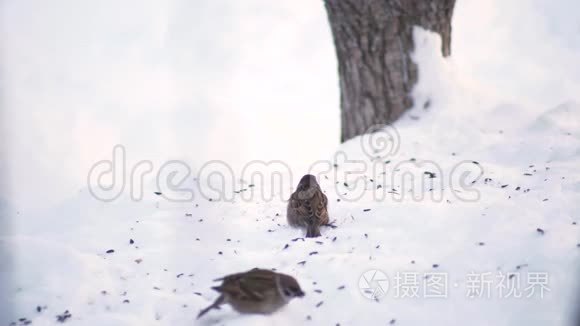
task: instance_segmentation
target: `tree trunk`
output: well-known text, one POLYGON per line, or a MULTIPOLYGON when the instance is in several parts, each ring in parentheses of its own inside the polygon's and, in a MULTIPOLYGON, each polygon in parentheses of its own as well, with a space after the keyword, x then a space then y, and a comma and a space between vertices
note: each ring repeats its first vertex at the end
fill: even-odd
POLYGON ((444 56, 450 56, 451 30, 451 19, 455 0, 324 0, 334 40, 338 60, 341 97, 341 142, 364 133, 371 127, 378 124, 383 125, 393 122, 413 105, 410 93, 418 78, 417 65, 409 58, 414 48, 412 31, 415 25, 439 33, 442 39, 442 52, 444 56))

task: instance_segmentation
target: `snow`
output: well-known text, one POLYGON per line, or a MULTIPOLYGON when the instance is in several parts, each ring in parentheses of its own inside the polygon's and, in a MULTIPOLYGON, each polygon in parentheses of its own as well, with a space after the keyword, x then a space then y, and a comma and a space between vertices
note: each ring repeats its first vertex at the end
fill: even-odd
MULTIPOLYGON (((145 199, 134 203, 127 193, 111 203, 97 201, 86 188, 49 209, 32 211, 23 206, 0 202, 0 224, 11 226, 0 231, 0 281, 0 322, 1 326, 25 317, 35 325, 52 325, 67 309, 71 314, 66 325, 293 325, 307 323, 318 325, 385 325, 394 320, 394 325, 570 325, 580 290, 578 281, 580 230, 580 105, 577 98, 561 96, 556 104, 535 104, 487 91, 465 71, 465 63, 439 56, 440 41, 436 35, 417 29, 415 35, 420 76, 414 95, 416 107, 386 132, 398 139, 398 146, 368 152, 367 138, 355 138, 336 148, 336 154, 324 158, 338 165, 325 172, 324 165, 316 169, 322 187, 329 197, 329 209, 339 228, 322 230, 322 238, 302 240, 303 232, 286 226, 285 211, 287 194, 314 160, 304 160, 301 165, 293 165, 283 190, 260 182, 250 188, 251 179, 226 185, 231 189, 248 189, 230 201, 204 198, 199 188, 192 202, 170 202, 153 193, 158 190, 150 179, 145 185, 145 199), (296 277, 307 294, 273 316, 240 316, 228 307, 195 320, 198 311, 216 299, 212 279, 255 267, 273 268, 296 277), (497 275, 519 272, 524 292, 526 277, 534 273, 547 273, 549 280, 545 297, 499 298, 497 275), (391 286, 384 297, 374 300, 366 298, 358 286, 362 275, 376 269, 387 275, 391 286), (449 292, 446 298, 426 298, 423 294, 423 277, 432 273, 445 273, 449 292), (493 281, 489 298, 467 298, 470 277, 489 272, 493 281), (420 286, 418 298, 403 298, 395 292, 396 275, 417 275, 420 286), (435 173, 434 179, 421 179, 425 171, 435 173), (274 190, 276 196, 270 201, 261 198, 274 190), (403 178, 406 171, 418 177, 412 181, 403 178)), ((196 190, 191 177, 185 186, 196 190)), ((534 90, 523 84, 522 93, 534 90)), ((557 95, 572 94, 561 89, 557 95)), ((240 166, 233 166, 239 177, 240 166)))

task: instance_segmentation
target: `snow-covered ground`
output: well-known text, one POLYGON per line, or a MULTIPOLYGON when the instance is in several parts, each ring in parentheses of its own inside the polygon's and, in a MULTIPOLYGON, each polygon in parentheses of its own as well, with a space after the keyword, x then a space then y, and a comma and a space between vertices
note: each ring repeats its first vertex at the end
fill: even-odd
MULTIPOLYGON (((154 194, 155 188, 146 189, 144 201, 135 204, 127 198, 109 203, 99 202, 84 190, 52 211, 27 219, 26 233, 2 237, 3 245, 14 258, 10 285, 5 291, 13 311, 3 310, 3 324, 23 317, 37 325, 52 324, 66 309, 72 314, 66 323, 84 325, 185 325, 195 323, 196 312, 217 297, 210 287, 215 277, 256 267, 273 268, 297 276, 308 296, 296 300, 275 316, 239 316, 229 308, 213 312, 196 323, 239 325, 299 324, 308 320, 315 324, 362 324, 439 325, 457 324, 492 325, 565 325, 576 302, 579 249, 580 174, 580 105, 570 101, 533 117, 516 104, 493 104, 470 93, 454 75, 453 67, 437 55, 438 38, 417 30, 417 58, 423 72, 439 81, 422 78, 416 90, 417 107, 396 125, 400 147, 372 154, 383 158, 368 158, 358 137, 338 148, 349 159, 318 178, 330 199, 330 211, 339 228, 323 230, 323 238, 301 240, 302 233, 286 226, 284 200, 261 201, 259 187, 247 188, 256 192, 251 201, 238 196, 233 202, 205 199, 198 195, 191 203, 171 203, 154 194), (386 274, 391 284, 385 295, 373 300, 366 298, 360 287, 360 277, 371 269, 386 274), (423 290, 442 290, 424 279, 447 277, 445 297, 431 298, 423 290), (549 276, 536 284, 548 287, 541 299, 538 290, 529 298, 530 275, 549 276), (523 297, 508 297, 502 275, 521 282, 512 288, 523 297), (414 185, 402 176, 405 170, 420 178, 427 171, 436 174, 414 185), (464 171, 471 172, 462 183, 456 182, 464 171), (365 172, 360 164, 349 161, 367 162, 365 172), (425 195, 421 201, 412 195, 425 195), (422 108, 428 98, 430 106, 422 108)), ((12 211, 8 214, 18 224, 19 214, 12 211)), ((298 175, 308 171, 291 171, 298 175)))
MULTIPOLYGON (((387 131, 394 141, 369 145, 366 138, 356 138, 340 146, 315 170, 329 199, 329 211, 339 228, 322 230, 321 239, 302 239, 302 232, 286 226, 284 198, 313 161, 306 160, 283 176, 290 181, 273 200, 262 199, 274 188, 248 180, 238 181, 227 190, 247 190, 233 195, 233 202, 213 196, 210 200, 197 191, 192 202, 171 202, 154 193, 158 190, 153 183, 145 183, 143 200, 134 202, 127 191, 113 202, 98 201, 86 188, 52 208, 32 213, 26 207, 0 202, 0 212, 4 228, 0 232, 0 324, 54 325, 59 315, 70 325, 302 325, 571 325, 573 311, 579 307, 580 283, 577 279, 580 264, 580 103, 564 98, 558 105, 544 106, 482 92, 453 59, 441 59, 437 36, 417 29, 415 58, 420 67, 420 80, 414 92, 416 107, 387 131), (273 316, 240 316, 228 307, 195 320, 198 311, 216 299, 212 279, 255 267, 270 268, 296 276, 307 295, 294 301, 273 316), (386 290, 373 300, 365 290, 367 280, 370 288, 386 290)), ((184 186, 197 190, 191 177, 184 186)))

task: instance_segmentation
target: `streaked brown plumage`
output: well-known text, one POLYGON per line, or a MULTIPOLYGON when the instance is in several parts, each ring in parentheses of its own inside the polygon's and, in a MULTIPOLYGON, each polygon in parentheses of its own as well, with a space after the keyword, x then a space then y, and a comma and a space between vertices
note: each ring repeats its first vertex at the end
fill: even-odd
POLYGON ((241 313, 248 314, 270 314, 278 310, 287 304, 292 298, 305 296, 297 281, 291 276, 284 274, 274 272, 270 270, 255 268, 249 271, 226 276, 215 281, 222 281, 222 285, 211 288, 220 293, 220 295, 213 304, 200 311, 197 318, 199 318, 212 309, 220 309, 220 305, 225 304, 230 304, 232 308, 241 313))
POLYGON ((296 190, 291 196, 287 208, 287 219, 289 224, 294 227, 306 228, 306 237, 317 237, 321 235, 320 230, 320 225, 328 225, 329 221, 328 210, 327 211, 328 200, 326 196, 322 191, 316 179, 313 175, 307 174, 301 178, 296 190))

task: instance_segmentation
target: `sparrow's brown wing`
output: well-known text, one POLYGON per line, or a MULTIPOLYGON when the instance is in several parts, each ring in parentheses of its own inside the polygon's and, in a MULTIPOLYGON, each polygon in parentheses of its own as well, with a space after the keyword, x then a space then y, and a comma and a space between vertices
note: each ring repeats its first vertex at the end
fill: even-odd
POLYGON ((293 193, 290 199, 290 204, 291 208, 295 211, 296 215, 304 217, 308 216, 310 213, 309 206, 308 208, 307 201, 309 199, 302 199, 299 192, 298 191, 294 193, 293 193))
POLYGON ((224 277, 222 285, 214 288, 217 292, 224 293, 241 300, 260 301, 265 300, 265 292, 276 289, 275 278, 275 273, 269 270, 257 269, 253 269, 253 270, 243 273, 234 274, 224 277))
POLYGON ((324 224, 328 223, 328 214, 327 209, 328 201, 327 196, 323 193, 321 189, 317 189, 317 190, 311 200, 311 206, 313 211, 312 213, 319 223, 320 224, 324 224))

